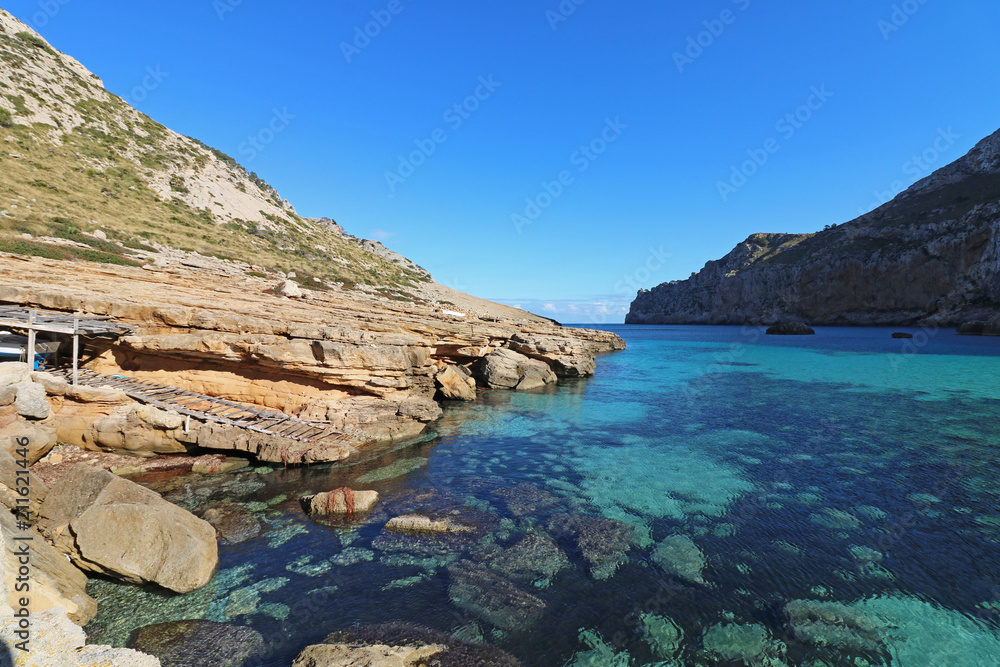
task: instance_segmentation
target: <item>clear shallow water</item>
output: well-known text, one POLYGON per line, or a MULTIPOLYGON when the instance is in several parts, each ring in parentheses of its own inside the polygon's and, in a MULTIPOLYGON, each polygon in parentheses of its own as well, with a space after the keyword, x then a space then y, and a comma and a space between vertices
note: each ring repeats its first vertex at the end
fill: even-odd
POLYGON ((264 533, 244 544, 220 547, 220 572, 207 588, 186 596, 170 596, 94 579, 89 587, 102 609, 89 630, 92 641, 122 644, 132 629, 151 623, 195 617, 253 626, 272 648, 261 665, 288 665, 301 649, 330 632, 357 624, 408 621, 503 648, 528 665, 825 665, 1000 665, 1000 456, 1000 339, 956 337, 951 330, 921 331, 911 341, 891 339, 888 329, 819 329, 816 337, 764 338, 760 330, 723 327, 616 327, 630 349, 600 359, 597 377, 541 394, 490 392, 477 404, 449 407, 427 440, 351 466, 247 472, 238 475, 141 480, 189 509, 217 499, 245 503, 266 522, 264 533), (350 525, 316 522, 303 515, 297 496, 347 485, 379 490, 383 501, 372 515, 350 525), (447 513, 478 526, 474 535, 459 539, 400 538, 382 529, 389 517, 415 511, 447 513), (485 592, 501 601, 487 609, 471 601, 462 562, 489 569, 502 583, 485 592), (544 605, 539 613, 513 614, 503 606, 513 585, 544 605), (552 548, 526 556, 516 548, 529 535, 552 548))

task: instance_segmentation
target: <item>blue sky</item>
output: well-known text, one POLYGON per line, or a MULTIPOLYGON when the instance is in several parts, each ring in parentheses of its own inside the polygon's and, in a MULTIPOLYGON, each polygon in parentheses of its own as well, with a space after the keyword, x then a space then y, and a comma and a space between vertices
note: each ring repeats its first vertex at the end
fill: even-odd
POLYGON ((175 0, 169 3, 124 3, 99 0, 4 0, 2 6, 102 77, 107 88, 174 130, 196 137, 232 155, 275 186, 304 215, 333 217, 354 235, 378 239, 426 267, 440 282, 482 296, 520 305, 567 322, 620 322, 635 289, 689 276, 754 232, 807 232, 854 218, 900 188, 959 157, 1000 126, 1000 4, 978 0, 842 0, 836 3, 748 0, 610 2, 606 0, 428 1, 422 0, 256 3, 245 0, 175 0), (260 135, 277 114, 288 122, 280 133, 260 135))

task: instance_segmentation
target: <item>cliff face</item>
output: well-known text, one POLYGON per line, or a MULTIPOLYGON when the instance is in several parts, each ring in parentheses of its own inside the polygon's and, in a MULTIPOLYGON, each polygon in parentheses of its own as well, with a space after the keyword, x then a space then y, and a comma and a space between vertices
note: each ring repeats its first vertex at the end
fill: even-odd
POLYGON ((666 283, 639 293, 631 305, 626 324, 763 324, 782 319, 802 319, 815 324, 844 325, 932 324, 955 325, 969 320, 986 319, 1000 308, 1000 131, 982 141, 967 155, 917 183, 885 205, 853 221, 813 234, 754 234, 719 261, 712 261, 688 280, 666 283))

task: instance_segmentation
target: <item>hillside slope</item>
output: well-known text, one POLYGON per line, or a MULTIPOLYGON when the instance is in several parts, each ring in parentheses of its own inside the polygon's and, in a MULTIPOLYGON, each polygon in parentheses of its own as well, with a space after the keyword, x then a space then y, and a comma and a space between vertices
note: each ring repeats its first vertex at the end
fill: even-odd
POLYGON ((55 50, 37 33, 0 8, 0 250, 56 258, 75 257, 128 265, 130 249, 153 249, 162 246, 238 260, 272 271, 293 271, 325 282, 399 288, 413 287, 430 280, 425 270, 373 251, 329 221, 305 219, 269 185, 225 154, 164 127, 103 88, 101 80, 72 58, 55 50))
POLYGON ((625 322, 635 324, 687 323, 708 324, 761 324, 789 318, 805 320, 815 324, 874 325, 927 323, 950 325, 987 318, 1000 310, 1000 130, 977 145, 969 154, 913 185, 890 202, 853 221, 813 234, 754 234, 719 261, 711 261, 689 280, 671 282, 638 293, 625 322))

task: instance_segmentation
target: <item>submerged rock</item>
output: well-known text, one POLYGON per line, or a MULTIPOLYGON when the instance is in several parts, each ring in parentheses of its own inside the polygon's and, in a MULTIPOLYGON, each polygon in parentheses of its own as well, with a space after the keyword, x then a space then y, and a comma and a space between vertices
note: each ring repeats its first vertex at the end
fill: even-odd
POLYGON ((845 511, 826 508, 820 512, 810 515, 810 521, 817 525, 834 530, 851 530, 860 528, 861 522, 853 515, 845 511))
POLYGON ((196 514, 215 528, 219 541, 224 544, 239 544, 259 535, 262 529, 262 525, 259 519, 246 507, 235 503, 223 502, 216 502, 210 504, 196 514))
POLYGON ((157 657, 162 667, 243 667, 251 664, 253 658, 261 653, 265 647, 263 636, 251 628, 223 624, 205 620, 184 620, 146 626, 136 631, 129 643, 129 647, 157 657))
POLYGON ((455 523, 448 518, 436 520, 426 516, 418 515, 405 515, 392 518, 386 525, 386 529, 396 532, 420 534, 435 534, 448 533, 461 534, 473 532, 473 527, 455 523))
POLYGON ((814 335, 815 331, 811 327, 804 323, 800 322, 782 322, 774 325, 767 329, 766 334, 769 335, 814 335))
POLYGON ((211 525, 163 499, 156 493, 113 474, 81 463, 72 468, 49 492, 40 509, 39 529, 56 548, 66 554, 82 569, 110 575, 134 583, 154 583, 180 593, 186 593, 202 587, 211 579, 218 561, 216 531, 211 525))
POLYGON ((522 590, 506 579, 484 567, 467 561, 463 561, 449 566, 448 571, 451 577, 451 584, 448 590, 449 597, 455 605, 500 628, 513 631, 527 629, 537 623, 546 610, 546 604, 538 598, 522 590))
POLYGON ((398 460, 387 466, 373 470, 358 477, 355 481, 360 484, 366 484, 394 479, 402 476, 419 469, 427 465, 430 460, 424 457, 413 457, 398 460))
POLYGON ((493 491, 493 494, 504 502, 511 514, 517 517, 535 516, 549 512, 561 506, 563 502, 559 497, 546 490, 531 483, 523 482, 510 486, 503 486, 493 491))
POLYGON ((677 535, 666 538, 658 544, 653 553, 653 559, 666 571, 693 583, 704 584, 703 571, 706 565, 706 558, 698 546, 688 536, 677 535))
POLYGON ((537 582, 550 579, 569 564, 568 558, 559 548, 555 541, 544 535, 528 534, 512 547, 505 550, 488 561, 489 567, 509 578, 520 581, 537 582))
POLYGON ((582 630, 580 634, 580 641, 587 646, 588 650, 576 653, 573 659, 567 663, 565 667, 630 667, 632 663, 630 655, 626 652, 616 653, 613 647, 607 644, 600 634, 594 631, 582 630))
POLYGON ((683 638, 683 634, 677 624, 667 617, 650 614, 646 614, 641 617, 643 636, 656 656, 665 659, 671 659, 676 657, 680 649, 680 644, 683 638))
POLYGON ((739 661, 753 665, 760 664, 761 659, 768 657, 778 657, 784 653, 785 648, 783 644, 771 640, 765 627, 755 624, 740 625, 736 624, 718 624, 709 628, 702 643, 707 653, 727 661, 739 661))
POLYGON ((553 516, 548 525, 549 531, 557 537, 567 537, 573 539, 589 566, 590 574, 594 579, 603 580, 610 578, 627 558, 627 554, 633 546, 634 527, 618 520, 586 515, 578 515, 559 514, 553 516))
POLYGON ((876 622, 866 614, 840 603, 805 600, 796 600, 786 604, 785 611, 796 637, 802 641, 823 646, 862 651, 876 651, 881 647, 882 641, 876 622))
POLYGON ((915 336, 912 334, 904 332, 895 332, 892 334, 892 338, 897 339, 911 339, 915 336))
POLYGON ((500 649, 466 642, 437 631, 411 624, 393 623, 387 624, 355 627, 330 634, 322 644, 309 647, 292 666, 295 667, 352 667, 366 665, 373 667, 415 667, 419 665, 433 665, 437 667, 520 667, 520 662, 500 649), (328 652, 317 650, 317 646, 340 647, 336 650, 328 652), (341 655, 347 655, 339 662, 322 662, 341 655), (366 658, 380 658, 388 662, 362 662, 366 658), (389 654, 384 658, 378 654, 378 650, 389 654), (358 649, 357 653, 350 653, 350 649, 358 649), (306 662, 304 658, 315 661, 306 662))

